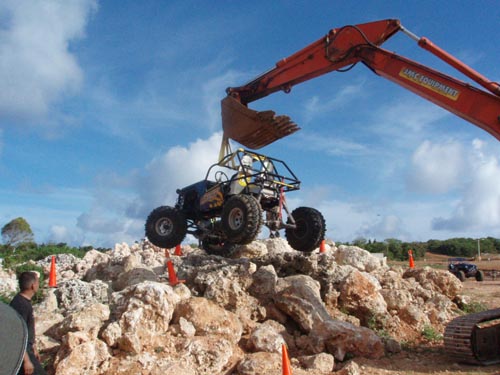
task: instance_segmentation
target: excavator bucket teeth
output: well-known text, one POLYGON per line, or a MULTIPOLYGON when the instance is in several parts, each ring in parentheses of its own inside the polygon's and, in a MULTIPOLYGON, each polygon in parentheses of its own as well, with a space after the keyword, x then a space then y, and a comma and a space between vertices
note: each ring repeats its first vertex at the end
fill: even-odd
POLYGON ((221 101, 222 117, 222 124, 225 135, 248 148, 255 149, 261 148, 275 141, 293 133, 300 129, 288 116, 282 115, 275 115, 275 111, 255 111, 248 108, 229 95, 228 96, 221 101))

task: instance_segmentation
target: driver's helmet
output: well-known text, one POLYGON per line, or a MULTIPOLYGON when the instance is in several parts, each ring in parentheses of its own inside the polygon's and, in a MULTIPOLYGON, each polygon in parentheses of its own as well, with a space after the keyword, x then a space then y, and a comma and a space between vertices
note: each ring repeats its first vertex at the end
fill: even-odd
POLYGON ((241 160, 241 164, 243 168, 248 169, 246 168, 251 169, 253 164, 253 158, 249 155, 245 154, 242 158, 241 160))

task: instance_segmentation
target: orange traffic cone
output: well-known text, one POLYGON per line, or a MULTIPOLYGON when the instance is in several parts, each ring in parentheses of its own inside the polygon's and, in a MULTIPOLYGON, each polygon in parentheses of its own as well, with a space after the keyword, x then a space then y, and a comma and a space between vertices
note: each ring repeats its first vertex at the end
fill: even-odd
POLYGON ((408 251, 409 257, 409 268, 411 269, 415 268, 414 260, 413 257, 412 250, 410 250, 408 251))
POLYGON ((49 276, 49 287, 53 287, 53 288, 57 287, 56 282, 56 265, 55 256, 52 256, 51 261, 51 266, 49 276))
POLYGON ((326 247, 325 240, 323 239, 320 244, 320 253, 325 253, 326 251, 326 247))
POLYGON ((282 375, 292 375, 290 362, 286 345, 284 344, 282 344, 282 375))
POLYGON ((186 281, 184 280, 179 280, 177 277, 173 264, 171 260, 168 260, 167 262, 167 266, 169 278, 169 282, 171 286, 174 286, 180 283, 184 283, 186 281))
POLYGON ((177 246, 176 244, 174 255, 178 256, 182 256, 182 253, 181 246, 179 243, 177 246))
POLYGON ((166 258, 170 258, 170 254, 168 249, 166 247, 164 251, 165 251, 165 256, 166 258))

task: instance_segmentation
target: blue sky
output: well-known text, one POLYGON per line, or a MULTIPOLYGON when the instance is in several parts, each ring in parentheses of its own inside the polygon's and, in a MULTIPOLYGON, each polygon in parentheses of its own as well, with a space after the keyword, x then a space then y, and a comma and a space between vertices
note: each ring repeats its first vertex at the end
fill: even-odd
MULTIPOLYGON (((64 242, 74 245, 112 246, 116 242, 131 243, 144 237, 144 220, 155 206, 175 203, 175 189, 204 178, 207 167, 217 161, 221 137, 220 102, 227 86, 238 86, 274 66, 276 62, 322 37, 332 28, 396 17, 412 32, 428 38, 494 81, 500 81, 500 27, 500 1, 390 1, 386 2, 364 1, 113 1, 81 0, 67 1, 3 0, 0 5, 0 226, 21 215, 31 224, 37 243, 64 242)), ((277 93, 251 104, 253 109, 271 109, 290 116, 303 130, 260 150, 287 162, 302 182, 302 189, 287 196, 292 208, 303 205, 319 208, 327 219, 327 237, 337 241, 351 241, 358 237, 375 239, 396 238, 407 241, 463 237, 500 237, 500 143, 493 136, 380 77, 360 64, 347 73, 331 73, 294 87, 290 94, 277 93)), ((401 33, 389 40, 383 47, 469 82, 401 33)))

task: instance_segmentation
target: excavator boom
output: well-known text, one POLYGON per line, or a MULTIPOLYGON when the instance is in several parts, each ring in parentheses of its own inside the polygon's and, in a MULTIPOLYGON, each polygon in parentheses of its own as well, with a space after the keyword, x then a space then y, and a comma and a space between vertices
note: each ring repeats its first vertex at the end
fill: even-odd
POLYGON ((357 62, 352 53, 355 48, 360 45, 380 45, 397 32, 400 27, 399 20, 384 20, 353 26, 347 26, 329 31, 327 35, 292 55, 277 62, 274 68, 242 86, 226 89, 228 96, 222 100, 222 124, 225 137, 233 139, 248 148, 259 149, 300 129, 287 115, 276 116, 273 111, 264 111, 258 112, 248 108, 246 104, 281 90, 288 93, 294 85, 333 71, 338 70, 357 62))
POLYGON ((292 55, 277 62, 275 67, 244 85, 226 89, 228 96, 222 100, 222 122, 225 138, 230 138, 249 148, 259 149, 300 129, 288 116, 278 116, 272 111, 255 111, 247 107, 248 103, 259 99, 280 90, 289 93, 294 85, 333 71, 346 70, 360 61, 376 73, 423 97, 485 130, 500 140, 500 85, 491 81, 435 45, 426 38, 419 38, 401 26, 399 20, 389 19, 363 24, 346 26, 332 30, 324 37, 292 55), (434 54, 487 89, 490 93, 476 88, 459 80, 422 65, 416 62, 380 48, 382 43, 401 30, 417 41, 418 45, 434 54))
POLYGON ((500 97, 481 90, 461 81, 405 58, 379 48, 361 48, 358 53, 361 60, 374 71, 381 76, 390 80, 422 97, 468 121, 488 132, 500 141, 500 97))

